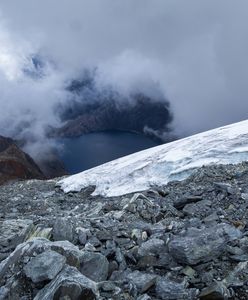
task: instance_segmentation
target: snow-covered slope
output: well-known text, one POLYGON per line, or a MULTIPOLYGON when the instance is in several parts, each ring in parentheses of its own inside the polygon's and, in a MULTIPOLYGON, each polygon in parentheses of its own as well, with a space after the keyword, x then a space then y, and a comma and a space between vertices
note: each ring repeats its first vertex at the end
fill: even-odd
POLYGON ((93 195, 113 196, 117 196, 132 192, 144 190, 152 186, 165 184, 169 181, 174 180, 180 180, 185 178, 191 174, 195 168, 211 164, 218 164, 237 163, 243 161, 248 160, 248 120, 208 131, 173 142, 152 148, 126 156, 64 179, 57 184, 66 192, 73 191, 78 191, 87 186, 97 186, 93 195))

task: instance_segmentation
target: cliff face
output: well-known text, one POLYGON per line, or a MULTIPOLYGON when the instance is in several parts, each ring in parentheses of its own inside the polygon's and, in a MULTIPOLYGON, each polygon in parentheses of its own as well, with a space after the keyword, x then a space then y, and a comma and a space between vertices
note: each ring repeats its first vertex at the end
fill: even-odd
MULTIPOLYGON (((170 132, 169 127, 173 118, 168 100, 161 96, 154 97, 140 92, 135 93, 128 96, 124 96, 109 88, 102 90, 95 85, 94 77, 89 74, 81 80, 76 80, 72 81, 68 88, 68 102, 56 107, 56 112, 63 123, 61 128, 53 129, 49 132, 50 136, 63 137, 75 137, 87 133, 100 131, 113 130, 131 131, 150 135, 156 138, 162 139, 162 136, 170 132)), ((163 139, 168 139, 163 137, 163 139)))
POLYGON ((32 179, 30 178, 44 179, 44 176, 42 172, 36 164, 31 157, 18 148, 18 147, 12 139, 0 136, 0 184, 1 184, 10 180, 21 179, 32 179))

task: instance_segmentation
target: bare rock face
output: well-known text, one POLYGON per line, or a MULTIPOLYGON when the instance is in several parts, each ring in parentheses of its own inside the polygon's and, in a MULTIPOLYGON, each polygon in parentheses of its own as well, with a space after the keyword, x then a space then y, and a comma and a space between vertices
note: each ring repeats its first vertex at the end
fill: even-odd
POLYGON ((127 131, 136 132, 149 135, 160 140, 163 133, 169 133, 168 126, 172 120, 173 117, 170 111, 170 107, 168 101, 156 101, 142 94, 133 95, 133 105, 123 104, 116 105, 118 102, 108 99, 105 101, 96 102, 95 105, 92 105, 82 102, 82 107, 75 106, 71 115, 69 110, 65 110, 62 115, 62 119, 66 124, 60 128, 52 130, 51 135, 53 136, 66 137, 75 137, 87 133, 100 131, 113 130, 127 131))
POLYGON ((4 183, 10 180, 21 179, 30 179, 35 178, 40 179, 44 179, 44 175, 40 169, 29 155, 23 152, 15 143, 12 139, 0 136, 0 184, 4 183))

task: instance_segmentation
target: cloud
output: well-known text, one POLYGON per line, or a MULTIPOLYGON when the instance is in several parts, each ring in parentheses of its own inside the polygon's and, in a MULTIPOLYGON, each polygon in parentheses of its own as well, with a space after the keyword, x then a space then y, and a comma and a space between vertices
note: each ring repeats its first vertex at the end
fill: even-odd
POLYGON ((49 125, 55 125, 59 122, 54 111, 55 103, 66 101, 68 95, 64 87, 66 80, 79 76, 84 68, 97 68, 97 86, 112 86, 120 92, 126 94, 136 91, 143 91, 157 97, 161 94, 170 101, 174 116, 174 129, 178 134, 185 135, 247 118, 247 106, 248 86, 246 82, 248 75, 248 61, 246 57, 248 50, 248 4, 246 0, 241 0, 235 3, 231 0, 187 0, 134 0, 72 0, 46 0, 35 2, 31 0, 16 1, 8 0, 0 4, 1 17, 0 30, 0 104, 3 109, 0 120, 1 134, 14 135, 16 128, 23 126, 22 134, 30 135, 35 131, 40 136, 44 136, 44 128, 49 125), (41 78, 30 77, 23 70, 33 68, 31 57, 37 53, 46 61, 41 78))

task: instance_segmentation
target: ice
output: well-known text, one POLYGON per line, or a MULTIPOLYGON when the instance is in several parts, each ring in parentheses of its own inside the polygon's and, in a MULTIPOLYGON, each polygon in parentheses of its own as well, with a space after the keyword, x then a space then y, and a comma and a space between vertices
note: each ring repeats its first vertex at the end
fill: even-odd
POLYGON ((95 190, 92 195, 113 196, 118 196, 129 193, 145 190, 152 186, 164 184, 172 180, 182 180, 191 174, 195 169, 204 165, 219 164, 238 163, 242 161, 248 160, 248 119, 241 122, 222 127, 195 135, 166 144, 155 147, 126 156, 80 173, 60 180, 58 184, 65 192, 78 191, 89 186, 95 186, 95 190))

